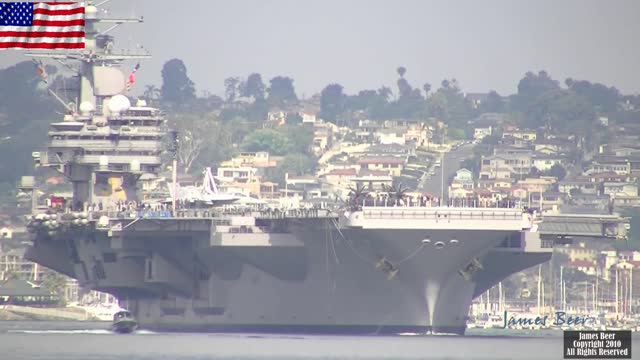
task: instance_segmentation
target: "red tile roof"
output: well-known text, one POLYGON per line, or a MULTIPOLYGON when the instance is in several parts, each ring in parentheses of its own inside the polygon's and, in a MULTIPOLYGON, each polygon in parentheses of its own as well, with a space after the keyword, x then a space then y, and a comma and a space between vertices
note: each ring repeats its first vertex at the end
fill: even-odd
POLYGON ((350 168, 346 168, 348 169, 334 169, 325 175, 328 176, 333 175, 342 176, 354 176, 357 174, 356 169, 350 168))
POLYGON ((404 158, 383 156, 384 157, 364 157, 358 160, 357 163, 360 164, 404 164, 405 160, 403 159, 404 158))
POLYGON ((596 265, 595 261, 583 260, 575 260, 571 262, 570 261, 570 266, 573 267, 577 268, 578 267, 587 267, 587 268, 591 267, 595 267, 596 265))

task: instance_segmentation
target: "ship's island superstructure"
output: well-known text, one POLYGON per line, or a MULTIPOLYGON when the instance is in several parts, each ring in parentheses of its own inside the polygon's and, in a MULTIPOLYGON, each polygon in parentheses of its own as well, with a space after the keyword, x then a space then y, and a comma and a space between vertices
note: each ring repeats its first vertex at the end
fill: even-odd
POLYGON ((119 21, 97 18, 94 6, 87 10, 87 49, 65 54, 38 55, 80 61, 81 88, 78 109, 51 126, 47 151, 40 154, 39 165, 58 168, 73 184, 73 201, 64 211, 35 214, 28 225, 34 237, 27 258, 79 280, 81 285, 116 295, 138 320, 141 328, 182 331, 313 332, 342 333, 424 333, 429 331, 462 334, 466 327, 467 315, 471 300, 510 274, 549 260, 554 241, 539 236, 536 215, 518 208, 407 207, 365 202, 336 212, 326 209, 249 209, 231 212, 216 207, 201 209, 170 208, 140 209, 139 179, 156 176, 161 167, 163 140, 167 131, 161 111, 145 105, 133 106, 124 94, 125 78, 117 66, 125 59, 148 56, 113 54, 110 36, 99 35, 98 23, 119 21))

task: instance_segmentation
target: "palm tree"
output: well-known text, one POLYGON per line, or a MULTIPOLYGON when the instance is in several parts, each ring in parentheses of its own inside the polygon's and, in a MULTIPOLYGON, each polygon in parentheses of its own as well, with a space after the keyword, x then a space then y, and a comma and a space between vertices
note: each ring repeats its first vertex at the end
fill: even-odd
POLYGON ((364 185, 359 185, 355 188, 349 187, 350 192, 349 193, 349 206, 353 212, 361 209, 362 203, 369 195, 369 193, 366 189, 364 185))
POLYGON ((390 199, 394 200, 398 203, 402 204, 403 203, 406 196, 406 194, 409 189, 406 187, 401 183, 400 183, 396 186, 386 186, 386 185, 383 187, 385 191, 389 193, 389 195, 390 199))
POLYGON ((397 72, 400 77, 403 78, 405 73, 406 73, 407 70, 406 69, 404 66, 401 66, 397 68, 397 72))
POLYGON ((431 84, 427 83, 426 82, 423 86, 423 90, 425 91, 425 98, 429 97, 428 96, 429 91, 430 93, 431 88, 431 84))
POLYGON ((159 99, 160 95, 160 89, 158 88, 154 85, 147 85, 143 94, 143 98, 144 97, 146 101, 151 102, 156 100, 159 99))

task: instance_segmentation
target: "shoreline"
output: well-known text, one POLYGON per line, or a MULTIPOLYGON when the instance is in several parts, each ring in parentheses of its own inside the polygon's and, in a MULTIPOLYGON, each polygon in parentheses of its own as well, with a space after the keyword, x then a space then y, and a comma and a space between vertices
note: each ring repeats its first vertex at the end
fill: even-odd
POLYGON ((54 308, 38 308, 22 306, 12 306, 10 307, 4 306, 0 308, 0 321, 90 321, 97 321, 99 320, 82 309, 62 307, 54 308))

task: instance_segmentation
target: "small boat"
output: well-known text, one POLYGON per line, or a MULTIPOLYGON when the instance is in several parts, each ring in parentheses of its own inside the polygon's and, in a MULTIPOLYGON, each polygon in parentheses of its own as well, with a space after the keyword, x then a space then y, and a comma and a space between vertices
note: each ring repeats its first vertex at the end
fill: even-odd
POLYGON ((111 326, 111 331, 119 333, 130 333, 134 331, 138 326, 137 322, 128 310, 118 311, 118 312, 114 314, 113 319, 113 323, 111 326))

